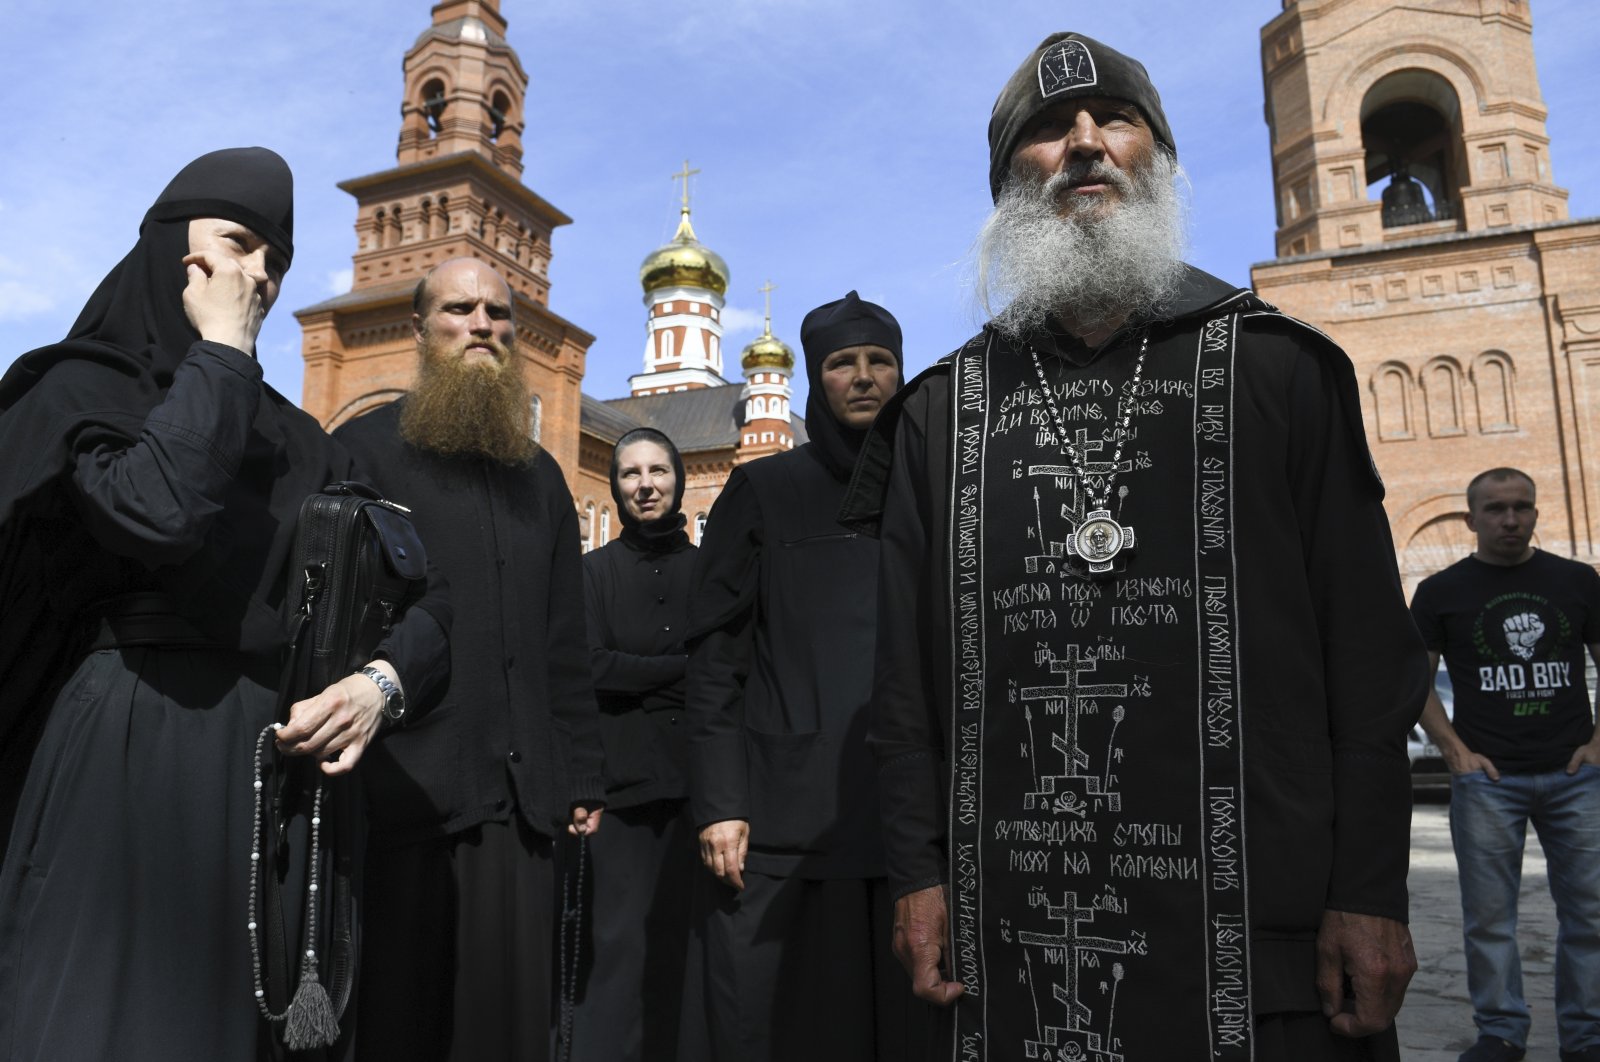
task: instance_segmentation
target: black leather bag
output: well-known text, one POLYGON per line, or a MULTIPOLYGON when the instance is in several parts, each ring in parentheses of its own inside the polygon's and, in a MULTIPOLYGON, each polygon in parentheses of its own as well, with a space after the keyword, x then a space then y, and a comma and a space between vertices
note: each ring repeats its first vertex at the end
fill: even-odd
MULTIPOLYGON (((347 774, 330 780, 307 758, 286 759, 275 753, 270 729, 258 737, 255 781, 257 817, 250 920, 257 1006, 269 1022, 284 1022, 284 1043, 294 1051, 332 1045, 340 1034, 338 1023, 351 996, 359 953, 355 901, 364 836, 356 786, 347 774), (284 904, 301 898, 285 896, 282 885, 291 867, 304 867, 308 882, 298 933, 290 931, 284 904)), ((276 716, 284 723, 294 702, 317 694, 371 660, 373 651, 426 584, 426 553, 405 508, 385 500, 365 485, 340 481, 307 498, 301 508, 289 573, 288 600, 297 604, 276 716)))

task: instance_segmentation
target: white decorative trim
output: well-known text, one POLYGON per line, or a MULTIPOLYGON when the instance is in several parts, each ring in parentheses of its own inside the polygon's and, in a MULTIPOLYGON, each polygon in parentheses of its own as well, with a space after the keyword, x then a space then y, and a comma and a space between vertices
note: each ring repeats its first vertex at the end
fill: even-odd
POLYGON ((710 387, 725 387, 729 382, 711 370, 704 368, 683 368, 664 372, 647 372, 629 377, 630 389, 634 395, 657 392, 672 389, 681 389, 689 386, 710 387))

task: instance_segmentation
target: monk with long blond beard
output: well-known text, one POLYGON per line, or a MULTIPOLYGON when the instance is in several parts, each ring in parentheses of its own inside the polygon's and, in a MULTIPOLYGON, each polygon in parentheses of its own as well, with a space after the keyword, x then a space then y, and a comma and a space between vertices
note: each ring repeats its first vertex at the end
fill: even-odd
POLYGON ((420 362, 417 380, 401 409, 400 434, 410 444, 447 456, 482 456, 510 466, 527 463, 540 449, 531 432, 531 395, 516 354, 509 290, 492 269, 473 260, 457 260, 460 267, 445 271, 435 282, 440 291, 431 295, 424 280, 413 300, 420 362), (444 296, 473 302, 440 304, 444 296), (475 322, 469 315, 481 303, 481 317, 475 322), (479 284, 489 287, 488 297, 480 300, 479 284), (505 288, 503 299, 493 288, 505 288))
POLYGON ((415 389, 397 402, 361 416, 335 432, 389 497, 408 505, 433 561, 448 579, 455 608, 450 682, 441 702, 385 737, 365 773, 373 826, 356 1039, 357 1059, 545 1059, 549 1054, 554 886, 552 842, 561 828, 584 834, 598 827, 603 794, 595 701, 589 672, 576 515, 561 469, 531 436, 530 396, 515 349, 515 299, 500 274, 476 259, 455 259, 437 266, 417 287, 412 321, 421 364, 415 389))

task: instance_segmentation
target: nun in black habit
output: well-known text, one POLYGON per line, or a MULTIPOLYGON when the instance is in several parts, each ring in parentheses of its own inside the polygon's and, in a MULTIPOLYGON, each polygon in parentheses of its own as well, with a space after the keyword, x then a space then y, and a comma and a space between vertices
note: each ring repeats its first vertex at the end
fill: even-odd
POLYGON ((684 646, 694 554, 681 510, 686 476, 679 451, 666 435, 649 427, 625 433, 614 448, 610 472, 611 491, 624 527, 619 538, 584 556, 587 627, 604 754, 606 829, 591 840, 589 923, 574 1019, 572 1059, 596 1062, 633 1062, 675 1059, 689 923, 690 890, 696 871, 693 831, 687 816, 687 738, 683 721, 687 654, 684 646))
MULTIPOLYGON (((355 478, 350 459, 311 418, 263 382, 254 339, 292 254, 292 177, 282 158, 264 148, 213 151, 184 167, 145 215, 137 244, 95 290, 65 341, 23 354, 0 385, 0 701, 0 746, 9 799, 0 813, 11 828, 0 880, 0 1060, 250 1060, 284 1055, 280 1035, 258 1013, 247 919, 253 839, 253 761, 257 738, 274 717, 280 656, 287 640, 286 569, 301 501, 328 482, 355 478)), ((333 786, 352 768, 377 728, 383 702, 373 679, 355 674, 296 706, 278 741, 292 755, 313 756, 333 786)), ((448 608, 432 595, 395 627, 373 664, 398 680, 413 703, 424 700, 446 669, 448 608)), ((284 895, 304 895, 292 880, 284 895)))
MULTIPOLYGON (((927 1059, 933 1011, 913 999, 890 954, 890 906, 876 808, 875 769, 864 739, 876 632, 877 543, 836 523, 856 454, 877 411, 902 383, 900 327, 888 312, 851 294, 809 312, 801 328, 809 384, 806 445, 735 468, 712 512, 697 559, 688 688, 691 751, 690 808, 708 874, 697 888, 698 966, 687 995, 703 995, 711 1058, 718 1060, 927 1059)), ((700 1016, 685 1012, 686 1055, 700 1016)))

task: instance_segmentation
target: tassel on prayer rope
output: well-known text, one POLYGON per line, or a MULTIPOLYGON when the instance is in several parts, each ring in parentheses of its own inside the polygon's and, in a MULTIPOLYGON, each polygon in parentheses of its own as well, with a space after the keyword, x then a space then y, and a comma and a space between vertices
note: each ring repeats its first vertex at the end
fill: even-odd
POLYGON ((333 1045, 339 1034, 339 1025, 326 989, 320 984, 314 961, 308 959, 304 965, 300 984, 285 1015, 284 1043, 290 1050, 301 1051, 333 1045))

